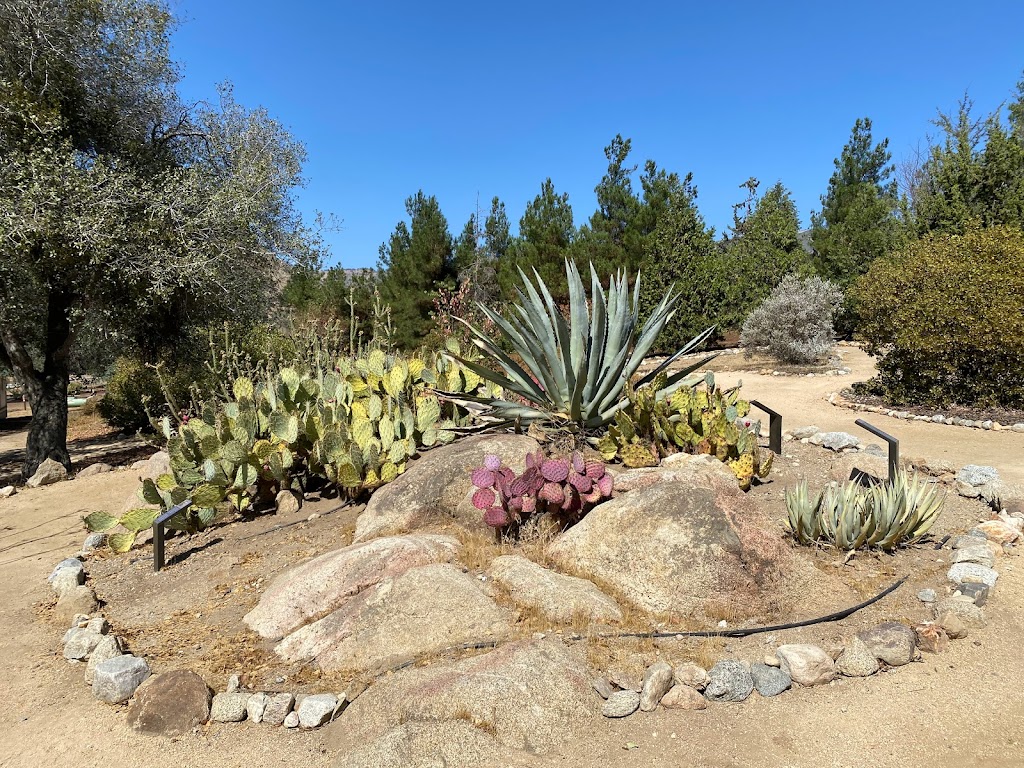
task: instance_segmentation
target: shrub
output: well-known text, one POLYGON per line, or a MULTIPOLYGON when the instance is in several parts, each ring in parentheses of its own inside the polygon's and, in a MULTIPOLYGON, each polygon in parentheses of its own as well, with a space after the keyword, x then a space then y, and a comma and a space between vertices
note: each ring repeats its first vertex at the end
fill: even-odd
MULTIPOLYGON (((151 428, 146 408, 155 416, 165 413, 165 398, 155 371, 136 356, 125 355, 118 358, 108 379, 106 393, 98 405, 99 414, 112 426, 128 431, 151 428)), ((172 393, 179 402, 187 402, 191 378, 187 372, 182 371, 170 376, 165 375, 172 393)))
POLYGON ((745 347, 761 350, 782 362, 801 364, 815 362, 829 353, 834 343, 834 319, 842 301, 842 292, 837 286, 819 277, 801 278, 787 275, 762 304, 749 315, 743 325, 740 344, 745 347))
POLYGON ((1024 401, 1024 272, 1024 232, 1012 226, 970 230, 960 235, 935 235, 916 241, 890 257, 877 260, 853 290, 860 317, 860 332, 868 343, 868 352, 879 355, 877 388, 894 403, 1020 406, 1024 401))

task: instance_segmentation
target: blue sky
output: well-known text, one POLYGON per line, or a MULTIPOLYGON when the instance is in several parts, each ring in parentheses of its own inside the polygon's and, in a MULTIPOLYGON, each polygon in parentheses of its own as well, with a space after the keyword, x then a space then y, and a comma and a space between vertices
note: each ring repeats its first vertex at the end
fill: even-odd
POLYGON ((174 55, 183 67, 182 94, 189 99, 212 98, 217 82, 231 81, 241 104, 264 106, 308 146, 307 186, 297 194, 301 210, 336 215, 342 228, 327 235, 333 261, 347 267, 374 266, 378 248, 404 214, 404 199, 419 189, 437 196, 454 234, 496 194, 504 201, 514 225, 546 176, 571 197, 577 224, 588 219, 596 205, 593 189, 606 168, 602 149, 617 132, 632 139, 635 164, 651 158, 670 171, 693 172, 703 216, 720 231, 731 222, 731 205, 744 197, 738 186, 752 175, 762 180, 762 190, 779 179, 793 191, 804 224, 818 204, 837 156, 857 116, 871 116, 877 137, 888 136, 895 160, 924 145, 936 108, 953 109, 965 90, 986 113, 1008 98, 1024 67, 1024 2, 755 3, 751 2, 473 2, 270 2, 266 0, 177 0, 174 7, 183 21, 174 38, 174 55))

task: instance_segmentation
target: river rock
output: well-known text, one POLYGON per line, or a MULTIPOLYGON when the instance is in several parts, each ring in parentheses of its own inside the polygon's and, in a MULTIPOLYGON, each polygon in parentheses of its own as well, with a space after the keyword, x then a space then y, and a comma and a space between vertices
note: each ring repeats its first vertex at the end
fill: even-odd
POLYGON ((211 691, 201 676, 189 670, 174 670, 149 678, 139 686, 128 708, 128 724, 133 730, 172 737, 184 735, 210 719, 211 691))
POLYGON ((753 689, 753 680, 747 667, 741 662, 733 660, 722 660, 715 664, 709 672, 710 680, 705 689, 704 694, 708 700, 719 702, 739 702, 748 698, 753 689))
POLYGON ((661 699, 661 704, 664 708, 669 709, 699 711, 707 709, 707 702, 703 695, 694 688, 686 685, 676 685, 661 699))
POLYGON ((338 610, 292 633, 274 648, 282 658, 292 662, 314 660, 321 669, 328 672, 344 671, 355 674, 382 671, 395 665, 466 643, 493 641, 507 638, 512 632, 512 612, 498 606, 484 591, 479 581, 455 565, 435 564, 411 569, 394 578, 387 579, 347 601, 338 610))
POLYGON ((93 696, 109 704, 118 704, 127 701, 141 684, 151 675, 150 670, 145 660, 131 655, 121 655, 103 662, 95 667, 92 688, 93 696))
POLYGON ((244 617, 245 623, 264 638, 279 639, 313 619, 339 608, 349 599, 389 578, 395 577, 414 567, 453 560, 459 547, 458 541, 448 536, 425 535, 410 535, 381 538, 332 551, 301 564, 279 575, 264 592, 258 605, 244 617))
POLYGON ((121 641, 117 637, 108 634, 102 637, 90 654, 87 666, 85 672, 85 683, 90 686, 93 684, 95 676, 95 670, 98 665, 110 659, 123 655, 124 651, 121 641))
POLYGON ((901 666, 910 663, 916 657, 916 635, 910 627, 897 622, 885 622, 873 628, 858 633, 858 638, 862 640, 872 654, 878 659, 891 667, 901 666))
POLYGON ((879 668, 879 663, 875 655, 863 640, 854 635, 849 641, 835 663, 838 672, 847 677, 866 677, 876 673, 879 668))
POLYGON ((780 646, 775 652, 781 663, 781 669, 788 672, 793 681, 804 686, 820 685, 829 682, 835 678, 835 669, 832 657, 818 646, 807 644, 788 644, 780 646))
MULTIPOLYGON (((483 464, 484 456, 495 453, 509 466, 518 471, 524 467, 526 454, 539 451, 539 444, 529 436, 504 434, 466 438, 429 451, 410 463, 405 473, 375 492, 357 521, 354 541, 358 543, 377 537, 411 530, 434 521, 451 520, 472 487, 470 470, 483 464)), ((481 529, 485 527, 477 514, 465 522, 481 529)))
POLYGON ((598 506, 551 544, 548 551, 555 563, 582 576, 612 587, 618 595, 650 613, 699 614, 710 595, 719 600, 747 606, 758 603, 762 589, 768 590, 779 574, 779 561, 783 556, 778 537, 753 538, 763 528, 757 524, 743 525, 758 513, 745 507, 745 499, 682 483, 666 482, 630 492, 598 506), (748 513, 748 520, 741 520, 742 513, 748 513))
POLYGON ((46 458, 38 467, 35 473, 26 483, 26 487, 33 488, 39 487, 63 481, 67 479, 68 473, 64 465, 50 458, 46 458))
POLYGON ((789 673, 784 669, 760 663, 751 664, 750 672, 754 687, 761 696, 772 697, 779 695, 791 687, 792 679, 789 673))
POLYGON ((619 718, 626 717, 636 712, 640 705, 641 701, 641 695, 635 691, 629 690, 621 690, 612 694, 605 703, 602 708, 602 715, 609 718, 619 718))
POLYGON ((971 562, 956 562, 947 573, 947 577, 952 583, 959 584, 965 582, 975 582, 984 584, 993 590, 998 579, 998 574, 994 569, 971 562))
POLYGON ((578 652, 553 639, 511 642, 487 653, 452 662, 439 662, 426 667, 404 669, 379 680, 345 710, 344 716, 328 727, 329 746, 343 753, 378 739, 393 728, 414 723, 442 723, 451 726, 458 722, 474 723, 505 747, 543 753, 573 737, 583 737, 591 725, 598 701, 590 689, 591 674, 578 652))
POLYGON ((582 619, 589 623, 613 623, 622 621, 622 613, 614 599, 604 593, 593 583, 584 579, 564 575, 542 567, 523 557, 517 555, 499 556, 492 561, 489 571, 496 584, 504 588, 516 602, 534 607, 554 622, 569 623, 576 619, 582 619))
POLYGON ((673 667, 665 661, 659 661, 647 668, 642 685, 639 709, 646 712, 653 711, 671 688, 673 684, 673 667))

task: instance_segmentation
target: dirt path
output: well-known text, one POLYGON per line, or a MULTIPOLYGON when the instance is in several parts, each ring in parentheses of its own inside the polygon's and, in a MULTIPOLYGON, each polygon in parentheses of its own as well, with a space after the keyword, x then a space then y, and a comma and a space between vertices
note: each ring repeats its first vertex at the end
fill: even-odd
MULTIPOLYGON (((987 610, 991 625, 952 645, 948 652, 903 669, 864 680, 842 680, 819 689, 799 690, 771 700, 754 696, 741 705, 712 705, 706 712, 654 712, 612 722, 595 716, 591 735, 548 755, 527 760, 527 765, 596 768, 619 763, 642 766, 707 766, 711 768, 854 768, 1024 765, 1024 668, 1019 641, 1024 635, 1024 561, 1015 555, 1002 560, 999 586, 987 610)), ((329 766, 334 763, 319 732, 303 733, 247 725, 209 725, 197 733, 172 741, 133 734, 124 724, 124 709, 97 704, 81 681, 83 669, 60 658, 61 631, 39 607, 52 600, 44 580, 55 562, 77 550, 83 535, 77 519, 88 511, 120 504, 138 481, 126 470, 22 492, 0 504, 0 689, 5 695, 0 711, 0 766, 18 768, 71 764, 82 768, 152 766, 220 768, 285 765, 329 766)), ((994 464, 1008 482, 1024 482, 1024 435, 985 432, 871 416, 875 424, 900 436, 906 453, 948 458, 952 462, 994 464)), ((742 377, 747 394, 781 409, 789 427, 809 424, 856 433, 855 413, 830 406, 824 398, 842 381, 869 376, 870 360, 855 350, 845 350, 853 377, 812 379, 721 373, 723 384, 742 377)), ((778 643, 800 641, 799 630, 778 634, 778 643)))

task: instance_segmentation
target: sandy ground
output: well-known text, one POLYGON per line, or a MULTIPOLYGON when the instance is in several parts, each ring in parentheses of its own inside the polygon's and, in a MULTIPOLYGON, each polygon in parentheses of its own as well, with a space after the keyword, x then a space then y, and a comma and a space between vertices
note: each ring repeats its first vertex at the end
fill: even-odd
MULTIPOLYGON (((595 768, 615 762, 648 766, 795 766, 1024 766, 1024 697, 1020 696, 1024 664, 1018 647, 1024 632, 1024 561, 1015 556, 1002 559, 999 587, 986 610, 991 624, 938 656, 926 656, 923 662, 864 680, 842 680, 819 689, 799 690, 769 701, 755 696, 741 705, 716 705, 701 713, 659 711, 613 722, 595 718, 591 734, 552 753, 527 760, 527 765, 595 768)), ((334 762, 320 732, 298 733, 247 725, 212 726, 174 741, 136 735, 125 727, 123 709, 95 703, 81 681, 82 669, 60 659, 60 631, 48 618, 44 606, 51 600, 44 580, 55 562, 75 551, 82 539, 79 517, 93 509, 118 507, 138 482, 130 472, 122 471, 20 493, 0 503, 0 690, 5 693, 0 712, 0 766, 46 766, 69 763, 85 768, 170 765, 211 767, 281 765, 328 766, 334 762)), ((947 458, 956 465, 970 462, 996 465, 1007 482, 1024 482, 1024 436, 902 421, 872 415, 873 422, 901 437, 905 454, 947 458)), ((855 413, 830 406, 825 398, 841 381, 834 378, 786 378, 722 372, 720 382, 742 377, 746 394, 782 410, 788 427, 810 424, 856 433, 855 413)), ((855 371, 842 382, 870 375, 870 359, 848 348, 846 361, 855 371)), ((777 643, 800 641, 805 629, 778 634, 777 643)))

